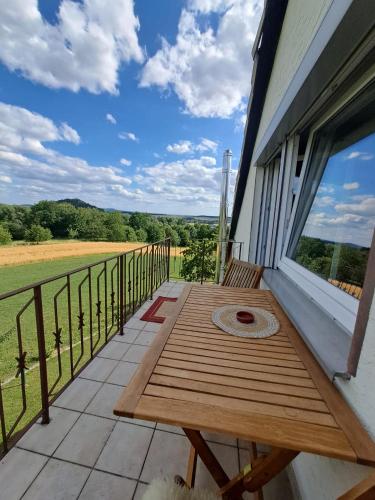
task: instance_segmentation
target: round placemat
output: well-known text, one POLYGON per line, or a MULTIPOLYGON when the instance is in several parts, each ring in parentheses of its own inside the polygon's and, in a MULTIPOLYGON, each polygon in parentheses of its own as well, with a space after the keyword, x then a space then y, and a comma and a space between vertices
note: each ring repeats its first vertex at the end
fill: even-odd
POLYGON ((214 310, 212 314, 212 321, 222 330, 232 335, 251 338, 265 338, 273 335, 277 333, 280 327, 279 322, 273 314, 263 308, 233 305, 227 305, 214 310), (242 323, 237 320, 236 315, 240 311, 246 311, 252 313, 254 316, 254 322, 249 324, 242 323))

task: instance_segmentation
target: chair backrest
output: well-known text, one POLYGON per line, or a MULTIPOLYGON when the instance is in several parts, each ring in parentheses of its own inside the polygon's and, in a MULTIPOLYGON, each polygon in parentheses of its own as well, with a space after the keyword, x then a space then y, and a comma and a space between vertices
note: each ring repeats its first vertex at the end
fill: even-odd
POLYGON ((258 288, 263 272, 263 267, 247 262, 241 261, 237 259, 233 258, 230 262, 223 281, 222 286, 227 286, 239 288, 258 288))

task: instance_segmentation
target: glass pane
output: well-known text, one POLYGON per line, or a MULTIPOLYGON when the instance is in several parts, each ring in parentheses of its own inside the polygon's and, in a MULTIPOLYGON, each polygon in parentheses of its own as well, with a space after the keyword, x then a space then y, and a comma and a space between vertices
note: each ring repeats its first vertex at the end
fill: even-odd
POLYGON ((325 163, 323 174, 311 182, 312 204, 301 234, 290 257, 298 263, 327 281, 343 290, 356 298, 360 298, 374 228, 375 214, 375 132, 367 129, 365 137, 358 140, 348 137, 325 138, 326 152, 324 160, 318 159, 321 165, 325 163))

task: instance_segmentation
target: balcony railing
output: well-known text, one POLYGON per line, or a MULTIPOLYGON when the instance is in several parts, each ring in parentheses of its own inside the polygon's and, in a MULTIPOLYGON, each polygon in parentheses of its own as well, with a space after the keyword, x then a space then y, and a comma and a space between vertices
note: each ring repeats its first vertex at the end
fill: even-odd
POLYGON ((0 399, 1 449, 4 454, 16 439, 40 416, 43 424, 49 423, 49 407, 64 389, 107 343, 117 333, 124 335, 124 324, 147 299, 152 299, 153 293, 164 281, 169 280, 170 265, 170 240, 162 241, 105 259, 0 295, 0 316, 1 320, 0 341, 0 399))

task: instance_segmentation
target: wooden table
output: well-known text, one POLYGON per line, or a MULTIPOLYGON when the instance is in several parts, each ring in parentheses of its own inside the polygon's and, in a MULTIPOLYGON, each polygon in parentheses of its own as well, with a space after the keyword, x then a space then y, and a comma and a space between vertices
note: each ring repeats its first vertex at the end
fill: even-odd
POLYGON ((116 415, 155 421, 182 427, 193 447, 190 457, 190 483, 193 478, 197 453, 210 471, 224 498, 240 498, 243 491, 256 491, 289 464, 298 453, 302 451, 369 465, 375 466, 375 445, 342 397, 324 373, 270 291, 211 286, 187 285, 175 306, 175 314, 166 321, 132 380, 118 401, 114 411, 116 415), (234 304, 261 307, 275 314, 281 325, 278 333, 266 339, 247 339, 228 335, 211 322, 212 310, 226 304, 234 304), (234 478, 228 478, 201 435, 202 430, 230 435, 253 442, 269 444, 272 448, 269 455, 254 460, 251 466, 234 478))

